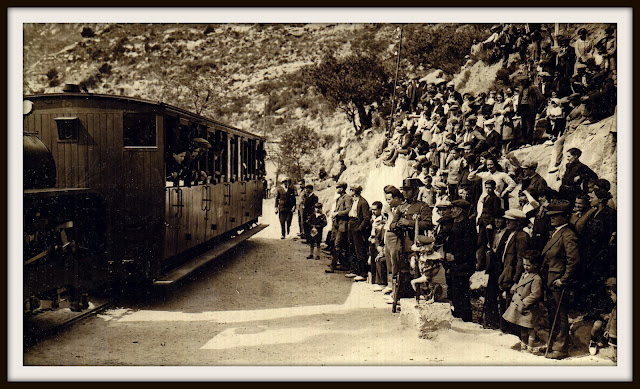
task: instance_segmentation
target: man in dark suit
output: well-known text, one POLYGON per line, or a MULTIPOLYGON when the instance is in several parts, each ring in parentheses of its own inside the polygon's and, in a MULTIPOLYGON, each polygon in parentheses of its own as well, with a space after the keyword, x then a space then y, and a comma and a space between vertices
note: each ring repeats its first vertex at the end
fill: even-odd
POLYGON ((314 213, 315 205, 318 201, 318 196, 313 193, 314 186, 308 183, 304 188, 305 192, 304 201, 302 205, 303 209, 302 214, 302 221, 304 237, 308 243, 311 239, 310 233, 311 231, 311 227, 308 222, 308 220, 313 213, 314 213))
POLYGON ((351 195, 352 204, 348 214, 349 219, 348 224, 348 233, 349 255, 351 258, 351 272, 345 276, 355 279, 353 281, 362 281, 366 280, 368 270, 367 265, 367 238, 370 232, 370 226, 371 214, 370 207, 366 199, 361 196, 362 186, 356 184, 351 186, 352 196, 351 195))
POLYGON ((538 164, 536 161, 530 161, 522 164, 521 166, 523 170, 522 188, 533 196, 535 196, 540 193, 544 193, 548 190, 548 185, 545 179, 538 173, 536 171, 538 164))
POLYGON ((285 239, 285 236, 289 234, 292 221, 293 213, 296 208, 296 197, 297 195, 295 190, 292 186, 289 178, 285 177, 282 181, 282 185, 277 188, 275 207, 275 211, 279 216, 281 227, 281 239, 285 239))
POLYGON ((587 183, 593 178, 598 179, 597 175, 591 168, 579 161, 582 151, 576 148, 572 148, 567 151, 567 161, 565 174, 562 178, 561 185, 559 189, 559 193, 562 198, 568 200, 573 203, 578 193, 587 193, 587 183))
POLYGON ((551 221, 552 230, 551 237, 543 249, 541 254, 544 258, 542 276, 547 289, 548 307, 550 326, 553 330, 549 335, 550 349, 546 358, 557 359, 563 359, 568 356, 569 338, 568 308, 569 294, 566 289, 572 285, 575 279, 580 258, 578 248, 578 240, 575 233, 568 224, 570 214, 572 207, 568 200, 559 200, 548 206, 547 211, 551 221))
POLYGON ((347 260, 348 246, 348 222, 349 218, 348 214, 352 205, 352 199, 346 192, 347 184, 344 182, 339 182, 336 187, 337 193, 340 195, 336 201, 336 208, 330 216, 332 217, 332 236, 334 240, 334 246, 332 263, 330 264, 330 268, 324 271, 328 273, 334 273, 339 263, 344 266, 347 260))

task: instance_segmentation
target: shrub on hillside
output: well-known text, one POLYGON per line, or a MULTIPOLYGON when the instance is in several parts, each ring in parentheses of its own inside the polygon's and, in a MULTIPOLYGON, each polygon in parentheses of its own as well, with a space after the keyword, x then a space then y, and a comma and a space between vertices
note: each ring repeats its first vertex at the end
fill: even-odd
POLYGON ((87 38, 94 37, 95 35, 94 31, 89 27, 84 27, 82 30, 81 35, 82 37, 87 38))
POLYGON ((56 79, 58 77, 58 73, 57 69, 53 68, 51 68, 46 74, 47 79, 51 81, 52 80, 56 79))

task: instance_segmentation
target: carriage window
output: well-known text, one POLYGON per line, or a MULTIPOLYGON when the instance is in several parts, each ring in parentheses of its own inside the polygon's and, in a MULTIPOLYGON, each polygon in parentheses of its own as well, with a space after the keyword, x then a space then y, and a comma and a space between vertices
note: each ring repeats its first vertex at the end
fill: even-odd
POLYGON ((78 128, 80 124, 77 117, 57 117, 53 119, 55 120, 58 132, 58 141, 78 141, 78 128))
POLYGON ((155 114, 147 113, 125 113, 123 120, 124 146, 127 147, 156 147, 156 118, 155 114))

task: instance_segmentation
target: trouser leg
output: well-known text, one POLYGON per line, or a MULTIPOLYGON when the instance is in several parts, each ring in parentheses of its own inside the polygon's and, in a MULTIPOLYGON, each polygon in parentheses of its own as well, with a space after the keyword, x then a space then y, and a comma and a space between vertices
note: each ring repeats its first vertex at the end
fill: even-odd
POLYGON ((286 229, 287 217, 286 213, 281 211, 280 213, 279 211, 279 219, 281 227, 281 235, 284 236, 286 235, 286 229))
POLYGON ((561 290, 554 290, 549 291, 549 308, 548 312, 549 318, 549 328, 553 327, 554 316, 557 314, 553 331, 550 335, 551 343, 551 350, 555 351, 568 352, 569 329, 567 303, 568 300, 567 291, 561 300, 561 290))

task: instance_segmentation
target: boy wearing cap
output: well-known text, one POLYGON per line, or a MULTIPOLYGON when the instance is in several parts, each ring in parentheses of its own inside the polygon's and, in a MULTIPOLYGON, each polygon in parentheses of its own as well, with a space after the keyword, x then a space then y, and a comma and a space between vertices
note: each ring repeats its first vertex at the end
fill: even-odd
POLYGON ((320 260, 320 244, 322 239, 324 227, 327 225, 327 220, 322 208, 322 203, 318 202, 310 207, 313 208, 314 212, 310 214, 307 220, 307 223, 309 227, 308 242, 310 246, 310 253, 307 259, 314 259, 314 248, 315 250, 315 260, 320 260))
POLYGON ((314 186, 310 184, 307 184, 304 189, 305 191, 305 196, 302 205, 303 209, 302 214, 302 231, 304 232, 304 236, 308 244, 310 241, 310 233, 311 227, 308 221, 309 217, 315 212, 315 204, 318 203, 318 196, 313 193, 314 186))
POLYGON ((571 286, 575 279, 577 267, 580 261, 577 237, 568 224, 569 217, 572 207, 570 202, 565 200, 559 200, 548 205, 547 212, 550 218, 553 230, 550 238, 544 247, 541 253, 544 259, 543 266, 544 270, 541 274, 546 285, 548 296, 549 328, 553 327, 554 331, 550 335, 551 351, 546 357, 553 359, 563 359, 568 356, 569 326, 568 319, 569 297, 566 288, 571 286))

